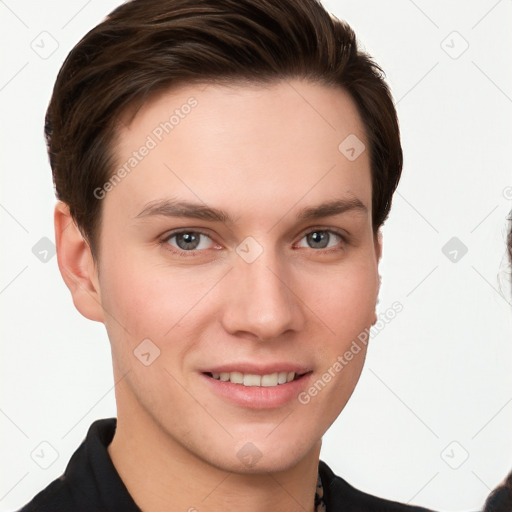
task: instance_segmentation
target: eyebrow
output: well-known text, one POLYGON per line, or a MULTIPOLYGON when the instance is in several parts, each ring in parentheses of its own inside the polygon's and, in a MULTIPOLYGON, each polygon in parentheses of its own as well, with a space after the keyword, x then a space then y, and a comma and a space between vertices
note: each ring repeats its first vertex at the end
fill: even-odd
MULTIPOLYGON (((193 218, 206 221, 219 222, 227 224, 234 224, 235 220, 224 210, 207 206, 204 204, 186 201, 166 199, 164 200, 159 200, 148 203, 135 218, 144 218, 154 216, 193 218)), ((331 216, 339 215, 351 211, 357 211, 367 214, 368 209, 359 199, 354 197, 354 198, 332 200, 315 206, 303 208, 297 213, 296 218, 299 221, 308 221, 331 216)))

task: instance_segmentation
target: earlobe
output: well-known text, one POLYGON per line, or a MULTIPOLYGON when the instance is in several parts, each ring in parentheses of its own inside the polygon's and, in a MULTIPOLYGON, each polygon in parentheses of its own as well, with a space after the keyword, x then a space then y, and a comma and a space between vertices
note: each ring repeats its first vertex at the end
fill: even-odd
POLYGON ((376 251, 377 263, 379 263, 382 255, 382 233, 379 229, 375 235, 375 247, 376 251))
POLYGON ((378 319, 377 315, 377 311, 376 309, 379 302, 379 296, 381 280, 381 276, 379 274, 379 283, 377 289, 376 297, 375 302, 375 308, 373 314, 373 318, 372 325, 375 325, 378 319))
POLYGON ((86 318, 96 321, 104 322, 98 278, 97 267, 92 255, 89 245, 82 235, 70 214, 68 206, 62 202, 58 202, 54 213, 55 235, 58 265, 62 276, 71 293, 75 307, 86 318))
MULTIPOLYGON (((382 233, 379 229, 375 234, 374 244, 375 246, 376 261, 378 266, 380 262, 382 254, 382 233)), ((378 278, 378 282, 376 294, 376 306, 379 302, 379 296, 381 285, 382 279, 377 267, 378 278)), ((378 319, 376 310, 374 312, 374 317, 372 325, 375 325, 378 319)))

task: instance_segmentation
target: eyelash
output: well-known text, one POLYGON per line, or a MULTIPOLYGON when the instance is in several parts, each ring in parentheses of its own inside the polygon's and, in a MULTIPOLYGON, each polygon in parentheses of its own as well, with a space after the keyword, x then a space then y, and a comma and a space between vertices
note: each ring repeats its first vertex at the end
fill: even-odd
MULTIPOLYGON (((165 237, 161 239, 160 244, 165 247, 165 249, 179 256, 188 257, 196 257, 200 255, 200 253, 205 251, 207 249, 196 249, 188 251, 185 251, 172 246, 167 242, 181 233, 191 233, 205 236, 213 241, 210 235, 200 230, 186 229, 181 229, 183 230, 174 231, 165 235, 165 237)), ((318 228, 313 228, 303 234, 300 239, 301 240, 310 234, 316 232, 327 233, 336 235, 342 240, 338 243, 347 244, 348 242, 346 235, 337 230, 317 227, 318 228)), ((330 254, 342 250, 340 247, 336 246, 325 249, 318 249, 308 248, 320 254, 330 254)))
POLYGON ((176 255, 180 256, 189 257, 196 257, 200 255, 199 253, 204 252, 204 250, 197 249, 188 251, 181 250, 175 247, 170 246, 169 241, 170 240, 180 234, 185 233, 190 233, 202 235, 207 237, 211 240, 211 236, 201 230, 183 229, 178 231, 174 231, 168 234, 161 240, 161 244, 165 247, 165 249, 176 255))

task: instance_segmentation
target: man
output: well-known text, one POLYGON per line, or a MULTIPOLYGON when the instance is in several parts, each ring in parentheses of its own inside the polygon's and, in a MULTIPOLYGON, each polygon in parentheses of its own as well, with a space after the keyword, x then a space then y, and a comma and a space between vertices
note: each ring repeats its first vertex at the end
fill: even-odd
POLYGON ((380 228, 387 217, 403 163, 396 112, 379 68, 358 49, 353 31, 311 0, 247 0, 243 1, 135 0, 120 6, 73 49, 60 71, 47 114, 46 137, 59 202, 54 212, 59 268, 81 315, 105 324, 112 347, 118 418, 95 422, 63 475, 24 507, 23 511, 294 510, 415 511, 426 510, 379 499, 354 489, 319 460, 321 438, 349 400, 361 372, 379 288, 380 228))

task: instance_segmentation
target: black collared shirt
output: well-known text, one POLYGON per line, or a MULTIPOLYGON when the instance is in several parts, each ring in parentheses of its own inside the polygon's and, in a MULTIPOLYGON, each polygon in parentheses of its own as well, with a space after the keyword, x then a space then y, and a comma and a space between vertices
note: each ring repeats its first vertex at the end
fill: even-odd
MULTIPOLYGON (((106 449, 114 437, 116 425, 116 418, 94 421, 84 441, 73 455, 63 475, 54 481, 32 499, 20 512, 142 512, 133 500, 117 472, 106 449)), ((327 512, 430 512, 426 509, 405 505, 371 496, 355 489, 340 477, 336 476, 324 462, 320 461, 319 472, 322 483, 327 512)))

